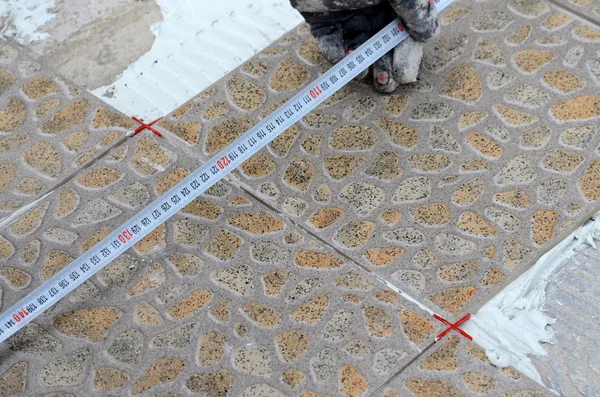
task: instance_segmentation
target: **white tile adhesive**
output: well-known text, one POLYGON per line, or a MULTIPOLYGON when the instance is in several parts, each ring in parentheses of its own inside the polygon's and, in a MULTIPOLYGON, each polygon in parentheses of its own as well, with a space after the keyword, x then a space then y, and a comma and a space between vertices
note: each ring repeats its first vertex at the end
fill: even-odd
POLYGON ((55 7, 55 0, 4 0, 0 2, 0 35, 7 37, 11 37, 21 44, 27 44, 30 42, 46 39, 51 36, 47 33, 38 32, 38 29, 56 16, 50 10, 55 7))
POLYGON ((156 0, 163 13, 163 21, 153 25, 152 30, 156 38, 151 50, 129 66, 113 84, 95 89, 92 93, 127 115, 137 115, 146 120, 154 119, 167 114, 225 75, 295 26, 303 21, 299 13, 291 7, 288 0, 255 0, 248 3, 237 0, 221 0, 209 7, 199 7, 196 2, 181 0, 156 0))
POLYGON ((558 275, 557 268, 572 256, 577 248, 582 244, 588 244, 596 249, 595 239, 600 240, 600 212, 589 221, 539 259, 537 263, 488 302, 463 326, 464 330, 473 336, 474 340, 485 349, 489 360, 494 364, 500 367, 512 366, 543 386, 540 375, 530 358, 531 355, 543 356, 547 354, 542 343, 552 343, 554 334, 551 326, 556 320, 543 313, 546 300, 546 286, 558 275))

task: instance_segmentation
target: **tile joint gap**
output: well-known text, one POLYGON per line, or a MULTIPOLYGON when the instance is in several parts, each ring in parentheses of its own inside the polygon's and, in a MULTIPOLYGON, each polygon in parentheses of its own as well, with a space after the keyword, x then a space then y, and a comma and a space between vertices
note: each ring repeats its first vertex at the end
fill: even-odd
MULTIPOLYGON (((322 238, 275 207, 238 181, 232 177, 231 173, 222 178, 222 182, 232 185, 248 195, 295 226, 323 244, 347 260, 351 263, 371 276, 379 283, 391 289, 401 297, 429 314, 432 316, 437 312, 419 300, 404 292, 392 282, 374 273, 369 269, 355 260, 351 257, 322 238)), ((182 150, 187 154, 197 159, 200 165, 207 163, 202 159, 198 159, 196 154, 188 146, 182 145, 178 139, 173 140, 168 132, 161 135, 166 140, 169 145, 182 150)))
POLYGON ((404 292, 392 282, 383 277, 376 274, 366 267, 355 260, 350 256, 328 242, 310 230, 270 204, 261 198, 241 184, 234 180, 228 175, 223 179, 238 188, 256 200, 263 205, 305 232, 325 246, 331 249, 351 263, 371 276, 378 282, 391 289, 401 297, 432 315, 436 312, 430 308, 424 303, 408 294, 404 292))
MULTIPOLYGON (((286 214, 279 210, 233 179, 229 175, 223 178, 224 181, 238 188, 263 205, 305 232, 327 247, 331 249, 359 268, 375 278, 378 282, 395 290, 401 297, 414 304, 426 311, 432 316, 435 312, 419 301, 403 292, 397 287, 383 278, 375 274, 369 269, 357 262, 351 257, 332 245, 309 229, 293 220, 286 214)), ((372 392, 368 397, 373 397, 382 390, 432 348, 436 344, 435 340, 423 348, 417 347, 420 351, 411 359, 372 392)))
POLYGON ((62 187, 71 181, 81 173, 81 172, 86 170, 93 166, 108 154, 109 152, 125 143, 127 139, 133 136, 133 131, 128 131, 122 138, 108 147, 103 151, 67 176, 49 189, 50 190, 31 202, 18 209, 6 217, 0 220, 0 231, 4 230, 19 220, 30 210, 34 208, 45 199, 49 197, 62 187))
POLYGON ((387 379, 387 380, 371 393, 370 393, 368 397, 374 397, 393 381, 398 377, 406 370, 410 367, 421 357, 431 349, 436 343, 435 341, 428 345, 415 356, 405 364, 398 370, 387 379))
POLYGON ((560 3, 556 0, 543 0, 553 6, 574 16, 594 26, 595 27, 600 28, 600 21, 590 17, 582 13, 578 10, 572 8, 565 4, 560 3))

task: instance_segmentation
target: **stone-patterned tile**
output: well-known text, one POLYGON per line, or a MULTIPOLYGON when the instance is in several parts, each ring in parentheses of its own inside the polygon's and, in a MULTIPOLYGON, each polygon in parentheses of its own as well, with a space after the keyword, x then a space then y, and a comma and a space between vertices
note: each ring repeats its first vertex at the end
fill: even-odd
MULTIPOLYGON (((214 396, 247 395, 273 389, 284 395, 295 395, 304 390, 325 395, 368 395, 419 352, 439 328, 430 315, 406 301, 366 271, 323 244, 279 214, 273 212, 230 183, 219 183, 137 244, 0 347, 1 368, 7 380, 0 386, 32 396, 54 391, 59 387, 69 391, 90 390, 109 395, 154 395, 159 392, 195 393, 214 396)), ((116 166, 104 159, 82 175, 92 175, 106 167, 122 176, 115 180, 109 172, 102 178, 77 178, 12 226, 2 232, 2 308, 8 307, 54 274, 196 168, 200 163, 162 139, 142 133, 115 150, 127 149, 124 159, 116 166), (90 192, 88 180, 99 182, 90 192)), ((372 254, 383 262, 400 254, 392 250, 372 254)), ((325 213, 314 220, 324 226, 334 215, 325 213)))
MULTIPOLYGON (((537 1, 512 0, 507 3, 456 3, 441 15, 445 35, 427 46, 420 81, 400 88, 392 97, 374 93, 369 83, 352 82, 243 165, 230 181, 219 183, 0 348, 2 392, 34 394, 83 388, 116 395, 185 394, 262 396, 269 395, 368 395, 426 346, 440 325, 378 281, 384 279, 453 317, 490 298, 510 275, 519 271, 592 212, 600 199, 600 142, 594 124, 599 113, 600 64, 595 60, 599 32, 537 1), (237 187, 237 183, 278 210, 274 213, 237 187), (366 272, 326 245, 333 246, 372 273, 366 272)), ((128 218, 270 112, 327 67, 303 25, 168 116, 159 126, 167 136, 163 141, 146 134, 129 140, 0 235, 0 270, 2 307, 6 308, 116 228, 128 218)), ((0 163, 0 190, 22 197, 25 192, 44 192, 43 182, 64 177, 131 126, 129 121, 89 102, 85 114, 82 92, 54 78, 45 78, 29 60, 14 70, 20 52, 7 46, 0 53, 1 131, 26 128, 31 112, 36 140, 14 133, 0 145, 14 159, 18 147, 22 164, 0 163), (17 177, 23 168, 32 176, 17 177)), ((512 369, 499 370, 490 365, 477 347, 451 335, 390 384, 384 395, 545 395, 542 390, 512 369)), ((17 206, 12 199, 4 207, 8 213, 17 206)))
POLYGON ((546 389, 520 373, 511 367, 499 368, 489 362, 483 349, 457 334, 449 334, 421 356, 406 370, 396 377, 382 390, 378 391, 374 396, 381 397, 413 396, 420 397, 440 396, 449 397, 485 396, 520 397, 541 397, 554 395, 546 389))
MULTIPOLYGON (((462 313, 489 299, 513 274, 529 266, 539 255, 570 232, 582 219, 595 212, 600 196, 597 189, 600 139, 595 126, 599 112, 600 63, 595 60, 597 48, 593 29, 540 1, 514 1, 506 3, 455 3, 442 13, 444 35, 425 46, 423 67, 419 82, 399 88, 391 97, 376 93, 367 82, 352 82, 242 166, 234 177, 237 183, 264 200, 286 216, 402 290, 450 315, 462 313), (556 46, 555 35, 569 41, 556 46)), ((293 44, 285 46, 289 51, 272 59, 259 56, 254 62, 264 62, 266 73, 256 78, 237 70, 185 106, 193 108, 176 121, 180 123, 200 123, 198 143, 193 146, 175 137, 181 148, 207 160, 218 142, 220 148, 243 131, 236 125, 257 123, 292 95, 275 87, 315 78, 326 66, 307 60, 293 44), (254 99, 240 107, 230 96, 228 81, 242 77, 266 93, 264 104, 251 109, 254 99), (197 117, 215 101, 227 103, 231 111, 219 119, 207 121, 197 117), (286 76, 283 70, 298 70, 294 80, 286 76), (215 134, 226 126, 228 133, 215 134)), ((297 44, 311 36, 296 30, 297 44)), ((283 48, 277 42, 271 48, 283 48)))
MULTIPOLYGON (((133 125, 133 121, 111 109, 86 91, 59 77, 44 65, 32 60, 25 50, 12 41, 0 41, 0 219, 4 217, 48 191, 105 149, 118 141, 133 125)), ((85 182, 87 188, 96 189, 122 177, 110 169, 106 171, 98 170, 95 174, 87 176, 85 182)), ((124 153, 116 152, 111 158, 113 164, 122 160, 124 153)))

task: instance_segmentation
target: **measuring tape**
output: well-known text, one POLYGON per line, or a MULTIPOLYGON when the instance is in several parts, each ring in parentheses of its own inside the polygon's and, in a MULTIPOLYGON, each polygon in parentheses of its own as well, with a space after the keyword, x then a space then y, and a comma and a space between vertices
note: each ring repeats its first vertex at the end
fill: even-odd
MULTIPOLYGON (((76 259, 6 311, 0 315, 0 343, 5 340, 91 277, 109 263, 179 211, 197 197, 303 117, 406 38, 408 34, 399 21, 395 20, 276 110, 225 148, 220 151, 203 165, 118 228, 88 251, 76 259)), ((439 12, 454 0, 437 0, 436 5, 439 12)))

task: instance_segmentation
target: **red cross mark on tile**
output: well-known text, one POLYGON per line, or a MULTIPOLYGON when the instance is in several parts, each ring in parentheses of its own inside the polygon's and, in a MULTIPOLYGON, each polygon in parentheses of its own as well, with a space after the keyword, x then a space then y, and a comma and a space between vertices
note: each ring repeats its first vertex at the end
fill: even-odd
POLYGON ((448 326, 448 328, 437 336, 436 336, 435 340, 436 342, 443 338, 446 335, 453 330, 457 331, 459 333, 472 342, 473 338, 470 335, 458 327, 465 322, 472 316, 468 313, 453 324, 447 320, 437 314, 433 314, 434 318, 448 326))
POLYGON ((162 119, 164 117, 159 117, 159 118, 149 123, 145 123, 136 117, 134 116, 131 118, 135 121, 141 125, 134 131, 134 135, 135 135, 144 130, 147 129, 154 133, 156 135, 160 137, 162 136, 161 133, 153 128, 152 127, 155 123, 162 119))

